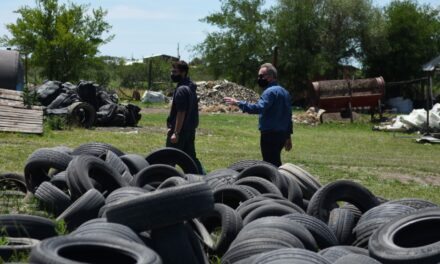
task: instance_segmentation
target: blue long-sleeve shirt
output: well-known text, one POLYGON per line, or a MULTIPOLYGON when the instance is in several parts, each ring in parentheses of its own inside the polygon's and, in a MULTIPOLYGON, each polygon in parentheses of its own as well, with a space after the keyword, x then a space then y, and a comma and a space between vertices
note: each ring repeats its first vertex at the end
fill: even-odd
POLYGON ((259 100, 255 105, 241 100, 238 105, 243 112, 251 114, 259 114, 259 130, 263 132, 287 132, 291 135, 293 133, 292 110, 291 101, 291 97, 288 91, 276 83, 271 83, 268 88, 264 91, 259 100))

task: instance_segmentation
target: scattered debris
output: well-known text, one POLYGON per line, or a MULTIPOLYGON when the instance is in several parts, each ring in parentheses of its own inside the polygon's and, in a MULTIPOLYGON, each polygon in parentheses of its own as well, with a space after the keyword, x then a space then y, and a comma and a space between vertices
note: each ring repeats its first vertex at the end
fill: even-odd
POLYGON ((250 89, 232 82, 226 80, 222 81, 217 81, 197 82, 197 94, 199 98, 199 107, 201 112, 238 112, 240 108, 233 106, 227 106, 224 102, 224 97, 233 97, 239 100, 242 100, 254 103, 258 101, 259 95, 254 91, 250 89))
MULTIPOLYGON (((381 124, 372 128, 375 130, 397 132, 404 132, 421 131, 426 130, 427 124, 427 114, 426 110, 422 109, 417 109, 412 111, 409 115, 400 115, 395 118, 390 122, 381 124)), ((429 123, 430 129, 436 131, 440 131, 440 104, 436 104, 429 112, 429 123)))
POLYGON ((162 91, 156 92, 157 91, 152 91, 146 90, 148 91, 145 91, 142 97, 142 102, 145 103, 164 103, 166 102, 166 98, 162 91))
POLYGON ((293 117, 293 122, 296 124, 301 124, 310 125, 314 126, 319 124, 320 122, 321 117, 325 112, 326 111, 322 109, 318 110, 318 109, 314 107, 310 107, 305 113, 294 114, 293 117))
POLYGON ((417 139, 417 142, 420 143, 437 144, 440 144, 440 136, 434 137, 436 136, 432 136, 427 135, 423 136, 419 139, 417 139))
POLYGON ((68 120, 75 121, 77 124, 88 128, 94 125, 101 126, 136 126, 141 117, 140 112, 140 108, 132 104, 124 105, 118 104, 119 99, 117 95, 108 91, 107 89, 89 81, 81 81, 77 86, 70 83, 63 83, 56 81, 46 81, 43 85, 39 86, 36 90, 39 102, 44 106, 44 113, 47 115, 64 115, 68 117, 68 120))

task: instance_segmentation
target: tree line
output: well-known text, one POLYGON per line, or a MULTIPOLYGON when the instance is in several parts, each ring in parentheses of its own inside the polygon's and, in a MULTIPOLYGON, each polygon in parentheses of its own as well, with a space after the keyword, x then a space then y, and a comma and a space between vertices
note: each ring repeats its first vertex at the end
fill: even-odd
POLYGON ((279 47, 278 68, 282 83, 292 91, 299 92, 306 90, 311 80, 333 79, 340 78, 340 69, 345 65, 354 65, 360 68, 359 77, 370 77, 383 76, 386 81, 397 81, 420 77, 422 65, 434 57, 440 55, 440 24, 439 9, 410 0, 392 1, 385 7, 375 6, 371 0, 278 0, 274 6, 267 8, 264 0, 221 0, 220 10, 205 17, 201 20, 216 27, 195 50, 199 53, 204 64, 215 77, 224 77, 248 86, 255 86, 255 73, 261 63, 267 61, 271 62, 273 57, 273 47, 279 47))
MULTIPOLYGON (((273 6, 267 7, 264 0, 221 0, 221 9, 205 17, 202 21, 218 28, 206 36, 205 40, 194 48, 196 57, 192 62, 193 68, 192 73, 195 79, 216 79, 223 78, 255 88, 256 71, 263 62, 272 61, 274 47, 278 47, 279 53, 277 65, 283 86, 296 93, 304 91, 313 80, 334 79, 341 77, 341 66, 353 64, 360 68, 356 77, 370 77, 383 76, 386 81, 397 81, 420 77, 422 64, 440 54, 440 22, 439 9, 410 0, 392 1, 385 7, 375 6, 371 0, 277 0, 273 6)), ((76 82, 80 79, 89 79, 116 86, 147 88, 148 64, 125 65, 122 60, 99 55, 99 48, 113 39, 110 25, 106 20, 106 11, 101 8, 91 10, 89 5, 71 3, 61 5, 58 0, 35 0, 35 7, 24 6, 16 11, 19 15, 17 21, 6 25, 11 36, 0 37, 0 45, 14 47, 29 56, 30 79, 36 81, 47 79, 76 82)), ((157 61, 152 71, 153 80, 165 81, 169 80, 169 63, 157 61)))

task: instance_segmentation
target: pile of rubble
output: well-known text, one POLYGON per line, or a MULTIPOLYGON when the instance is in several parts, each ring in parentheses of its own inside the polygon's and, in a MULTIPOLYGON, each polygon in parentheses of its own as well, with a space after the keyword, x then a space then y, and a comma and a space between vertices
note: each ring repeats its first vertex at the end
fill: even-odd
POLYGON ((326 111, 322 109, 318 110, 318 109, 314 107, 310 107, 306 112, 293 115, 293 122, 296 124, 301 124, 310 125, 314 126, 319 124, 320 123, 320 119, 322 114, 326 111))
POLYGON ((136 126, 141 117, 140 112, 140 108, 132 104, 124 105, 118 104, 119 98, 115 93, 108 92, 107 89, 89 81, 82 81, 77 85, 66 82, 62 83, 58 81, 47 81, 36 89, 37 97, 39 102, 44 106, 44 111, 46 115, 62 115, 79 125, 86 127, 99 126, 136 126))
POLYGON ((233 97, 237 99, 255 103, 259 100, 259 95, 254 91, 248 88, 239 85, 235 83, 224 80, 225 81, 209 81, 197 82, 197 94, 199 98, 199 107, 201 112, 235 112, 239 111, 238 107, 234 106, 229 106, 224 103, 224 97, 233 97))

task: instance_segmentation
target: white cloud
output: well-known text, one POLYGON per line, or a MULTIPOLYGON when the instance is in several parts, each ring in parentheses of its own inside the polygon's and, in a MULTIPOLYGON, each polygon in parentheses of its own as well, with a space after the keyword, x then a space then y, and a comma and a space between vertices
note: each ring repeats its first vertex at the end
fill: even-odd
POLYGON ((112 20, 161 20, 170 19, 174 16, 170 13, 160 12, 153 10, 148 10, 132 6, 122 5, 112 6, 108 11, 108 18, 112 20))

